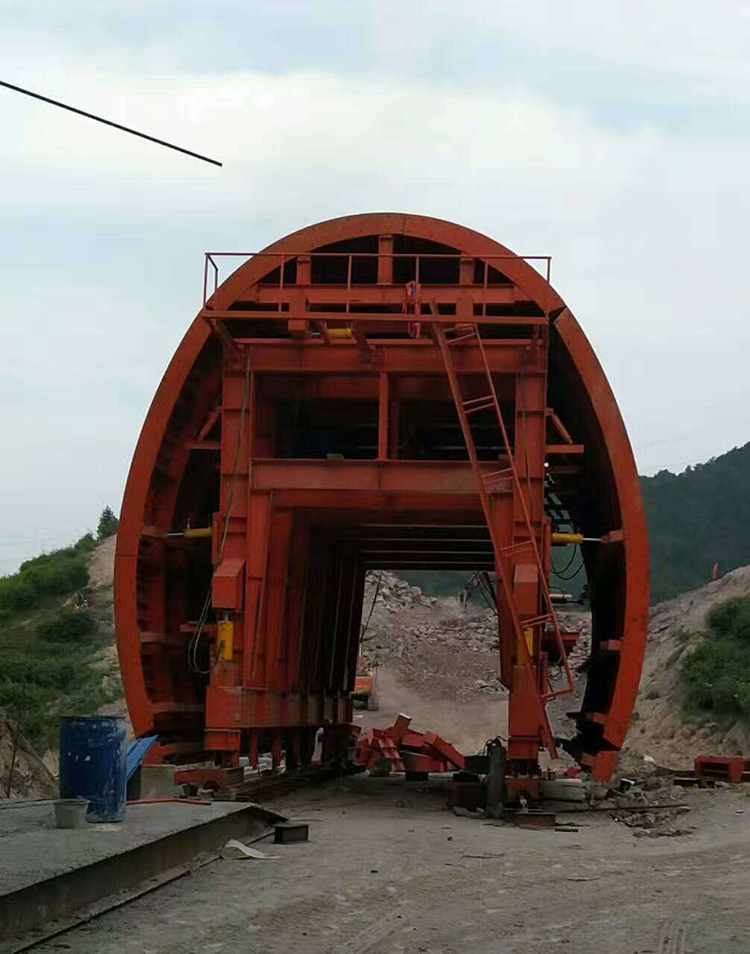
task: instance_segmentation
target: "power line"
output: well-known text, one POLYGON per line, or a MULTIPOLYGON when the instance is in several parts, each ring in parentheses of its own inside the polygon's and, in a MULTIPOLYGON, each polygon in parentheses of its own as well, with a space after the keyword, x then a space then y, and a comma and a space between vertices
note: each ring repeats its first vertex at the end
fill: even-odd
POLYGON ((88 112, 1 80, 0 81, 1 86, 66 110, 120 130, 149 141, 201 160, 222 167, 223 163, 174 144, 88 112))

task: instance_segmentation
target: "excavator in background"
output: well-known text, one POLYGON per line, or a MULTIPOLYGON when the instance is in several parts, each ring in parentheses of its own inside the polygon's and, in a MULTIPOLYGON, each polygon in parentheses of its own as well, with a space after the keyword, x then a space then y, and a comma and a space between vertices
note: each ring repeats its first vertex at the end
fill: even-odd
POLYGON ((379 708, 376 692, 376 685, 378 665, 369 666, 365 659, 360 656, 357 662, 357 668, 354 689, 350 696, 352 703, 357 707, 376 712, 379 708))

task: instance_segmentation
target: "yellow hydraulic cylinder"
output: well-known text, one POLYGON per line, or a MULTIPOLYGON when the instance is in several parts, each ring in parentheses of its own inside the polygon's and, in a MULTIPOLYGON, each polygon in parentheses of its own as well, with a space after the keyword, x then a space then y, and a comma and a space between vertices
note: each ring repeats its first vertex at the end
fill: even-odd
POLYGON ((210 538, 213 532, 211 527, 207 527, 203 528, 189 528, 184 531, 184 536, 187 538, 210 538))
POLYGON ((573 533, 552 532, 551 537, 551 541, 553 545, 578 545, 585 541, 583 534, 573 533))
POLYGON ((328 335, 332 342, 337 342, 335 343, 350 341, 354 341, 354 336, 351 328, 345 327, 339 328, 328 328, 328 335))
POLYGON ((233 657, 233 621, 229 619, 218 620, 217 629, 217 644, 221 653, 221 658, 225 661, 231 661, 233 657))

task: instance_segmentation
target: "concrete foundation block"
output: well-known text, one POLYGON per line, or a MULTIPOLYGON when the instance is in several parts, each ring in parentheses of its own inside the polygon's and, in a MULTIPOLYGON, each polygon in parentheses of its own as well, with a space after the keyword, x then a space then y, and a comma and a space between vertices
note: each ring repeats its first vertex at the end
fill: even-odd
POLYGON ((140 770, 141 774, 140 799, 167 798, 179 796, 182 792, 181 787, 175 784, 175 778, 176 766, 165 764, 161 765, 141 765, 140 770))

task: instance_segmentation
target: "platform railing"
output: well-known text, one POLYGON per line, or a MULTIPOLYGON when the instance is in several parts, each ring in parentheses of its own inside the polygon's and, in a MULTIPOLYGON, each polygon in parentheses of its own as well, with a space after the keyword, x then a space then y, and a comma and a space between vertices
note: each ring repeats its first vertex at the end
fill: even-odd
MULTIPOLYGON (((345 287, 349 290, 360 287, 377 286, 378 282, 366 283, 353 281, 353 265, 355 260, 369 260, 377 263, 379 259, 404 260, 414 263, 414 275, 406 281, 388 283, 406 286, 412 282, 418 287, 422 282, 425 261, 454 261, 460 266, 462 261, 480 262, 482 266, 482 282, 471 281, 470 286, 487 288, 496 283, 490 283, 490 270, 496 262, 509 261, 522 261, 530 264, 549 283, 551 279, 551 256, 539 255, 519 255, 507 253, 475 254, 464 252, 458 253, 324 252, 306 250, 302 251, 268 252, 205 252, 204 263, 202 308, 210 308, 209 299, 217 292, 221 282, 218 259, 240 258, 246 261, 257 258, 266 258, 270 260, 268 274, 278 269, 279 274, 277 287, 281 292, 286 287, 296 287, 296 283, 285 283, 285 267, 300 258, 312 260, 326 258, 346 261, 346 282, 336 283, 312 283, 320 286, 345 287), (534 263, 542 263, 540 268, 534 263)), ((445 284, 466 284, 459 282, 445 282, 445 284)))

